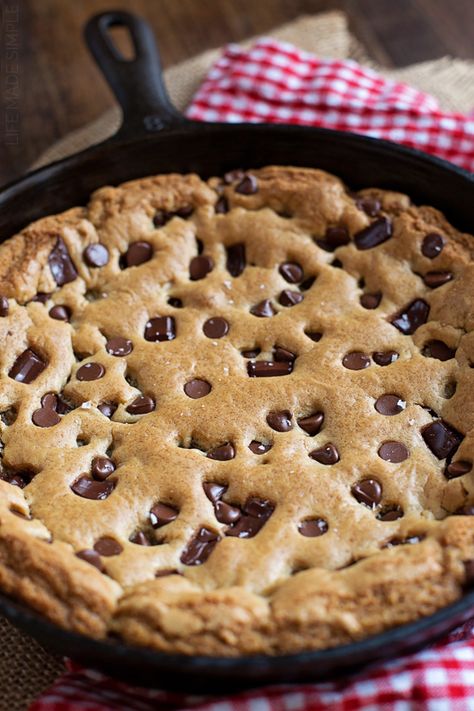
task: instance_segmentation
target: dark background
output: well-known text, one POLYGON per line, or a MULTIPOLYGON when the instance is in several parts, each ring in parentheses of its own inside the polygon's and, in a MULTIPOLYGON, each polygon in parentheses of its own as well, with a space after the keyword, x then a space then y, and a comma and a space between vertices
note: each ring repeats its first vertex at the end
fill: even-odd
POLYGON ((255 34, 268 32, 272 27, 295 18, 300 14, 340 8, 347 12, 352 29, 377 61, 388 66, 401 66, 450 54, 464 58, 474 58, 474 0, 115 0, 0 0, 2 10, 16 5, 19 9, 20 61, 20 145, 7 145, 3 139, 0 146, 0 184, 21 175, 43 150, 56 140, 98 116, 112 103, 112 97, 89 56, 81 37, 82 26, 92 13, 113 8, 132 10, 141 14, 151 22, 158 38, 164 66, 178 62, 206 49, 255 34))

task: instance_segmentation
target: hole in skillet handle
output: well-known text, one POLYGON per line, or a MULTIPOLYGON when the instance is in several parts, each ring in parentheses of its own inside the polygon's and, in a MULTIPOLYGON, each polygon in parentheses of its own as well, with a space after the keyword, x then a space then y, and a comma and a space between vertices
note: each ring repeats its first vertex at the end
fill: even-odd
POLYGON ((149 24, 139 16, 123 11, 107 11, 92 17, 85 26, 84 35, 90 51, 122 108, 123 118, 122 125, 111 141, 135 138, 145 134, 173 128, 190 123, 171 103, 163 81, 160 59, 153 32, 149 24))

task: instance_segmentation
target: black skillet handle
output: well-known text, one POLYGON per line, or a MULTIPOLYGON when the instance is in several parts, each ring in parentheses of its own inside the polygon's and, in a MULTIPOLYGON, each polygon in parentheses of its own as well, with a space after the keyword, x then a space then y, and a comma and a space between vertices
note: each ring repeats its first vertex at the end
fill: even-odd
POLYGON ((112 10, 95 15, 88 21, 84 31, 86 41, 90 50, 122 108, 123 120, 121 127, 113 138, 124 139, 175 127, 187 123, 187 119, 172 105, 164 85, 160 58, 152 29, 146 21, 136 15, 123 11, 112 10), (118 26, 126 28, 130 34, 135 56, 131 59, 127 59, 119 52, 112 39, 109 29, 118 26))

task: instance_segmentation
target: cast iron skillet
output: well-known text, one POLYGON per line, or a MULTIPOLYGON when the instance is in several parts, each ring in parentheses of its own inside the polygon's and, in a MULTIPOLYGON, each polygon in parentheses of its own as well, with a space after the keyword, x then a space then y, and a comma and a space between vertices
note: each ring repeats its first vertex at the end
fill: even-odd
MULTIPOLYGON (((186 120, 171 104, 163 84, 158 54, 150 27, 142 20, 128 13, 109 11, 92 18, 84 31, 88 44, 123 109, 123 124, 117 134, 106 142, 34 172, 6 187, 0 194, 0 240, 4 240, 34 219, 86 202, 91 192, 98 187, 161 172, 182 172, 195 171, 204 177, 221 174, 232 168, 282 164, 323 168, 338 175, 353 189, 375 186, 405 191, 416 201, 438 206, 458 228, 472 232, 474 221, 474 176, 441 160, 390 143, 324 129, 277 125, 249 125, 205 124, 186 120), (131 34, 136 54, 133 60, 125 61, 117 51, 108 33, 109 27, 123 25, 131 34)), ((116 641, 97 641, 60 629, 22 605, 0 596, 0 613, 53 650, 125 680, 179 690, 222 693, 252 685, 319 679, 418 648, 467 619, 474 610, 474 590, 455 603, 431 616, 362 641, 333 649, 277 657, 257 656, 232 659, 162 654, 142 648, 133 648, 116 641)))

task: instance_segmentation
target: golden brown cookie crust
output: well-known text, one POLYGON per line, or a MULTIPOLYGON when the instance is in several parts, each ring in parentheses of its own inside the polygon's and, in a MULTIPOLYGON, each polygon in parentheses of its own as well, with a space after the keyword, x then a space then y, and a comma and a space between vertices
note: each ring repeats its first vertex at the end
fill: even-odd
POLYGON ((39 220, 0 246, 0 296, 8 297, 8 313, 0 318, 0 586, 61 626, 99 638, 113 632, 132 643, 170 652, 213 655, 278 654, 341 645, 427 615, 459 598, 474 566, 474 536, 472 463, 474 451, 474 240, 451 226, 435 208, 414 206, 406 195, 373 189, 351 194, 335 176, 309 168, 269 167, 205 181, 194 175, 157 176, 97 190, 87 206, 39 220), (31 350, 43 365, 30 382, 21 382, 21 357, 31 350), (97 474, 97 457, 113 461, 114 472, 97 474), (248 377, 271 368, 283 375, 248 377), (68 321, 49 315, 61 305, 68 321), (96 252, 86 249, 99 242, 108 252, 96 252), (257 454, 248 445, 255 440, 265 451, 257 454))

